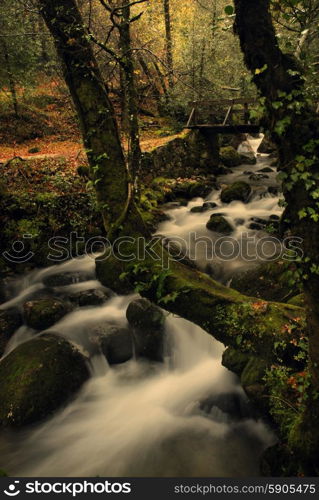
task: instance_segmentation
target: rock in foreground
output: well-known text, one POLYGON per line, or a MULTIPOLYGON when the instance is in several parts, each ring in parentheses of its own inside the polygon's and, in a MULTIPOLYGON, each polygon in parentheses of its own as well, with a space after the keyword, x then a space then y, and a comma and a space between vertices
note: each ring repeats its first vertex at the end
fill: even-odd
POLYGON ((153 361, 163 361, 164 330, 165 318, 163 311, 158 307, 153 304, 146 299, 138 299, 131 302, 128 307, 126 313, 127 319, 130 325, 133 329, 133 334, 135 349, 137 356, 141 356, 153 361))
POLYGON ((44 330, 55 324, 58 321, 68 312, 68 308, 64 303, 57 299, 51 298, 44 298, 39 300, 29 301, 24 304, 24 311, 25 321, 28 326, 37 330, 44 330))
POLYGON ((66 340, 54 334, 45 334, 19 346, 0 362, 0 425, 18 427, 34 423, 50 415, 68 400, 82 385, 89 377, 88 369, 83 355, 78 351, 66 340))

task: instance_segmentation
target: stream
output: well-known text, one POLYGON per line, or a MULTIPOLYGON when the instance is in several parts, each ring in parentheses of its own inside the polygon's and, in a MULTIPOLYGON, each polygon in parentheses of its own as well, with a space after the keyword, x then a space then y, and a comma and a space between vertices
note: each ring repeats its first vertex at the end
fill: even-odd
MULTIPOLYGON (((139 476, 168 477, 243 477, 260 475, 259 458, 264 450, 276 442, 276 438, 266 423, 255 417, 237 377, 221 365, 221 357, 225 347, 195 325, 174 315, 167 315, 165 360, 163 364, 137 360, 110 367, 104 356, 91 350, 87 335, 89 329, 105 318, 124 327, 127 323, 125 312, 130 301, 137 296, 114 296, 103 305, 78 309, 66 315, 50 329, 70 339, 90 356, 91 377, 72 401, 48 420, 26 430, 2 433, 0 440, 0 466, 11 476, 34 477, 74 476, 129 477, 139 476)), ((158 233, 166 236, 183 238, 187 255, 193 257, 199 267, 224 283, 230 284, 234 272, 256 265, 256 258, 248 261, 245 257, 244 241, 252 234, 257 241, 268 236, 264 231, 249 229, 252 217, 268 219, 270 215, 280 216, 282 211, 278 204, 279 197, 267 191, 268 186, 276 186, 276 170, 267 174, 268 178, 248 181, 249 176, 272 162, 267 155, 260 155, 255 166, 242 165, 232 169, 233 173, 217 178, 221 184, 229 184, 237 180, 244 180, 252 184, 253 192, 248 203, 233 202, 225 206, 220 200, 220 190, 213 191, 206 200, 196 199, 183 206, 167 208, 168 219, 159 226, 158 233), (225 260, 217 256, 212 264, 207 255, 207 249, 221 237, 205 228, 212 213, 222 213, 233 228, 232 238, 236 240, 241 250, 237 255, 225 260), (191 209, 205 201, 216 203, 216 207, 202 213, 191 213, 191 209), (207 245, 196 245, 189 234, 196 234, 196 238, 205 238, 207 245)), ((86 281, 62 287, 65 293, 100 288, 101 284, 96 280, 93 257, 85 256, 45 269, 33 271, 17 283, 14 298, 0 306, 1 310, 22 303, 35 294, 41 294, 44 277, 67 272, 85 272, 86 281)), ((8 343, 5 355, 17 346, 33 337, 36 332, 22 325, 8 343)), ((256 150, 261 139, 253 139, 251 143, 256 150)))

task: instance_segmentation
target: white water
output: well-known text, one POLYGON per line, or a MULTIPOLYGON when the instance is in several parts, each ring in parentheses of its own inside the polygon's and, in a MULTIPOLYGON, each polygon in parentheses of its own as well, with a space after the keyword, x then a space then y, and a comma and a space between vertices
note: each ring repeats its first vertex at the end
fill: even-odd
MULTIPOLYGON (((69 405, 47 421, 30 430, 14 434, 9 432, 0 436, 0 468, 4 468, 10 475, 39 477, 52 476, 137 476, 232 477, 259 475, 258 460, 263 450, 274 442, 274 437, 264 423, 250 418, 236 420, 213 404, 210 411, 204 411, 199 403, 222 394, 239 395, 244 402, 245 397, 236 377, 220 365, 224 347, 194 324, 171 315, 167 317, 167 356, 164 365, 132 361, 111 369, 104 358, 93 350, 88 338, 90 328, 102 321, 126 325, 125 311, 131 297, 115 297, 102 306, 85 308, 70 313, 50 329, 74 341, 91 358, 90 365, 93 376, 69 405)), ((21 304, 35 289, 43 286, 40 281, 45 275, 71 271, 86 271, 90 275, 88 281, 64 288, 64 290, 87 289, 98 284, 94 279, 94 261, 87 257, 30 274, 20 284, 16 298, 0 307, 5 308, 14 304, 21 304)), ((169 212, 173 219, 161 226, 161 232, 170 235, 184 235, 193 229, 202 230, 211 213, 190 214, 189 210, 196 202, 169 212)), ((235 203, 223 208, 230 220, 240 217, 248 221, 251 216, 262 216, 280 212, 276 198, 254 199, 246 205, 235 203)), ((34 335, 34 331, 22 326, 12 338, 6 353, 34 335)), ((218 200, 219 195, 216 191, 209 199, 218 200)), ((243 230, 239 227, 236 234, 243 230)))
MULTIPOLYGON (((234 201, 229 204, 225 204, 220 200, 221 189, 213 191, 205 200, 201 198, 194 199, 185 206, 175 207, 167 211, 170 220, 163 222, 158 229, 158 234, 167 236, 181 251, 181 255, 186 255, 204 271, 220 281, 227 282, 234 272, 243 270, 256 265, 256 262, 263 262, 280 253, 281 247, 279 243, 275 244, 274 239, 262 230, 256 231, 249 228, 253 217, 268 220, 271 215, 281 216, 283 210, 279 205, 279 196, 273 196, 267 192, 268 187, 277 185, 276 179, 277 173, 275 167, 272 172, 266 172, 268 178, 257 181, 250 180, 249 176, 266 166, 269 167, 269 159, 267 155, 259 155, 257 165, 241 165, 232 169, 233 173, 218 177, 218 180, 222 187, 237 181, 246 181, 252 186, 252 193, 248 202, 234 201), (222 214, 234 230, 229 237, 224 237, 207 229, 206 225, 212 214, 222 214), (213 202, 218 206, 202 213, 192 213, 191 208, 201 205, 205 202, 213 202), (256 248, 262 248, 262 251, 256 252, 256 248)), ((253 148, 257 149, 261 141, 260 139, 251 140, 253 148)))

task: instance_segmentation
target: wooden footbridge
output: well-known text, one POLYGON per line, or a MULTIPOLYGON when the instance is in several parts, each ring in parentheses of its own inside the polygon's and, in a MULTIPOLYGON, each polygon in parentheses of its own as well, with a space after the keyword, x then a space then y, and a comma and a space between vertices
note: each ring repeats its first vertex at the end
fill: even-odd
POLYGON ((226 99, 207 101, 194 101, 190 103, 191 111, 186 127, 189 129, 195 129, 212 134, 225 134, 258 133, 260 130, 260 124, 251 124, 250 117, 250 109, 252 109, 252 105, 257 103, 257 100, 246 98, 240 98, 236 99, 226 99), (221 122, 221 116, 225 118, 221 122))

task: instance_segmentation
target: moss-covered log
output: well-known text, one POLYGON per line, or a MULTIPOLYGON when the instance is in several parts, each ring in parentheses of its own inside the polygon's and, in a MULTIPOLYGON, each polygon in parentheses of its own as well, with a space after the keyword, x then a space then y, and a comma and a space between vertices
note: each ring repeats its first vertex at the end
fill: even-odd
MULTIPOLYGON (((296 352, 294 344, 304 328, 304 310, 298 306, 265 301, 244 295, 213 280, 205 274, 176 260, 163 249, 160 241, 149 245, 150 252, 138 265, 134 259, 130 263, 113 256, 109 257, 103 256, 97 260, 97 276, 105 286, 111 286, 120 293, 128 293, 135 289, 143 295, 167 310, 195 323, 226 345, 235 347, 249 353, 259 355, 271 362, 283 362, 293 365, 296 352)), ((137 247, 127 245, 126 249, 121 248, 123 255, 137 255, 137 247)))

